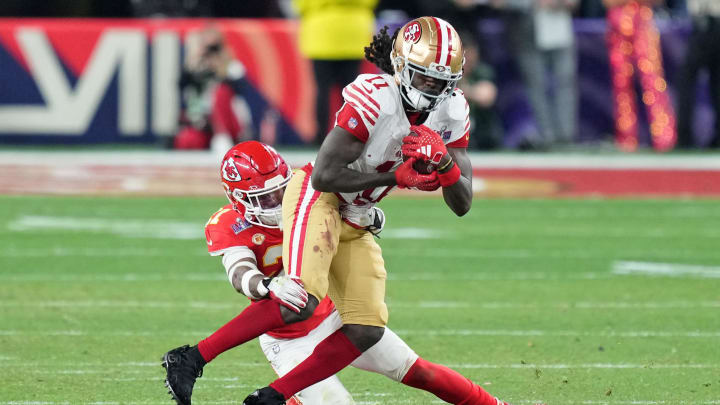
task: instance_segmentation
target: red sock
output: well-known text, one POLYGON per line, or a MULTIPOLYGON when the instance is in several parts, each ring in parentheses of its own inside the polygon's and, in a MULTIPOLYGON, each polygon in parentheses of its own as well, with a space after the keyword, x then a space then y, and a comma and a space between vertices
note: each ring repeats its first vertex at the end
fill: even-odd
POLYGON ((497 400, 482 388, 457 372, 447 367, 418 358, 402 380, 403 384, 430 392, 444 401, 457 405, 498 405, 497 400))
POLYGON ((255 338, 268 331, 285 325, 280 312, 280 306, 275 300, 260 300, 251 304, 237 316, 208 337, 198 343, 198 349, 203 358, 208 362, 212 360, 221 353, 255 338))
POLYGON ((273 382, 270 386, 288 398, 300 391, 337 373, 361 355, 360 351, 353 345, 344 333, 338 330, 318 344, 311 355, 287 374, 273 382))

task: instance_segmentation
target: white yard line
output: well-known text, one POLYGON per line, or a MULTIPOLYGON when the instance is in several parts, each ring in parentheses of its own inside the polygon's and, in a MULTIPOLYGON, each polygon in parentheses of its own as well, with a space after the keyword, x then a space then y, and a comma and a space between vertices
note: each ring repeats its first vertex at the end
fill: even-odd
MULTIPOLYGON (((462 250, 458 249, 442 250, 437 249, 431 252, 401 251, 388 250, 384 252, 384 256, 398 258, 428 258, 426 257, 457 259, 500 259, 525 261, 533 259, 586 260, 608 260, 607 252, 585 252, 574 250, 543 250, 539 251, 522 249, 484 249, 462 250)), ((121 248, 108 248, 65 246, 48 246, 43 248, 31 247, 0 247, 0 258, 89 257, 178 257, 176 252, 165 249, 133 247, 121 248)), ((720 260, 720 252, 700 252, 696 251, 682 252, 660 252, 648 250, 623 251, 623 256, 649 257, 660 260, 672 260, 693 259, 720 260)), ((208 252, 199 245, 197 249, 185 250, 183 254, 190 256, 208 256, 208 252)), ((425 236, 419 235, 416 239, 425 238, 425 236)))
POLYGON ((0 274, 0 281, 9 282, 102 282, 106 281, 121 282, 184 281, 192 281, 213 282, 227 280, 227 277, 209 270, 204 275, 203 273, 182 275, 178 274, 158 274, 136 273, 64 273, 55 275, 51 274, 0 274))
MULTIPOLYGON (((481 336, 516 337, 608 337, 626 338, 673 337, 696 338, 720 338, 720 331, 656 331, 648 330, 626 331, 597 331, 563 330, 503 330, 481 329, 452 329, 444 330, 422 329, 403 329, 394 331, 400 336, 445 336, 458 337, 481 336)), ((213 331, 167 331, 163 332, 143 331, 124 331, 120 330, 99 332, 95 331, 71 330, 27 330, 5 329, 0 331, 0 336, 64 336, 68 337, 87 336, 127 336, 131 337, 146 336, 200 336, 209 335, 213 331)))
POLYGON ((599 309, 626 309, 630 310, 647 309, 651 310, 662 309, 688 309, 711 308, 720 308, 720 301, 679 301, 657 302, 588 302, 584 301, 576 302, 523 303, 503 302, 481 302, 477 303, 465 301, 425 301, 415 302, 389 301, 388 306, 395 309, 406 308, 439 309, 445 309, 462 308, 487 310, 524 309, 588 309, 592 310, 599 309))
MULTIPOLYGON (((146 248, 124 248, 120 247, 114 248, 65 247, 59 246, 50 246, 42 248, 24 248, 8 247, 0 249, 0 257, 5 258, 71 257, 178 257, 177 252, 166 249, 146 248)), ((207 253, 201 249, 184 251, 184 255, 207 256, 207 253)))
POLYGON ((117 309, 128 308, 137 308, 141 309, 150 308, 174 308, 223 310, 226 309, 240 309, 245 307, 249 301, 245 300, 230 301, 224 302, 178 302, 156 301, 123 301, 99 300, 69 301, 60 300, 56 301, 0 301, 0 307, 7 308, 46 308, 50 307, 61 308, 85 308, 106 310, 106 308, 113 308, 117 309))
MULTIPOLYGON (((106 281, 129 282, 170 281, 215 281, 228 280, 221 274, 208 269, 205 273, 191 274, 159 274, 137 273, 71 273, 53 274, 43 273, 39 274, 23 273, 0 274, 0 281, 7 282, 89 282, 106 281)), ((446 282, 479 281, 514 281, 537 280, 585 280, 606 279, 616 277, 608 273, 570 273, 572 274, 535 272, 523 273, 506 273, 502 272, 488 273, 471 273, 453 274, 451 278, 445 273, 439 272, 423 273, 397 274, 389 273, 388 281, 442 281, 446 282)))
MULTIPOLYGON (((659 405, 713 405, 720 404, 720 400, 715 400, 695 401, 697 400, 687 401, 682 400, 680 401, 652 400, 614 400, 610 401, 590 400, 584 400, 586 401, 574 402, 561 402, 562 404, 585 405, 659 405)), ((532 401, 515 401, 519 403, 536 403, 532 401)))
POLYGON ((596 363, 574 364, 518 364, 508 365, 486 364, 469 364, 461 363, 459 364, 446 364, 447 367, 462 369, 557 369, 716 369, 720 368, 720 364, 655 364, 651 363, 645 364, 638 364, 622 363, 618 364, 610 363, 596 363))
MULTIPOLYGON (((19 401, 0 401, 0 405, 157 405, 167 405, 169 401, 129 401, 125 400, 119 401, 94 401, 90 402, 82 401, 81 402, 75 401, 71 402, 65 401, 41 401, 29 400, 25 401, 21 400, 19 401)), ((203 403, 216 405, 233 404, 239 404, 239 401, 203 401, 203 403)))
MULTIPOLYGON (((505 153, 486 153, 470 152, 469 157, 474 167, 509 168, 580 168, 621 169, 638 168, 671 170, 676 169, 702 169, 715 170, 720 169, 720 160, 716 154, 661 155, 653 154, 583 153, 564 152, 535 154, 505 153)), ((175 166, 216 168, 219 159, 213 153, 206 151, 85 151, 78 150, 40 151, 0 151, 0 163, 18 165, 36 165, 39 160, 55 166, 97 165, 110 166, 175 166)), ((295 167, 299 167, 316 158, 317 151, 311 149, 305 151, 289 150, 277 149, 289 164, 295 167)))
POLYGON ((453 238, 453 233, 434 229, 422 228, 388 228, 382 231, 380 237, 384 239, 442 239, 453 238))
POLYGON ((720 337, 720 331, 637 331, 588 331, 566 330, 551 331, 545 330, 497 330, 473 329, 423 330, 424 329, 413 330, 408 329, 404 330, 394 330, 398 335, 405 336, 413 335, 432 336, 452 336, 456 337, 471 336, 491 336, 510 337, 514 336, 527 337, 533 336, 544 337, 574 337, 585 336, 608 337, 633 338, 664 337, 709 338, 715 338, 720 337))
POLYGON ((179 239, 184 240, 203 239, 203 224, 199 222, 169 221, 145 219, 119 219, 96 217, 66 217, 23 215, 7 224, 7 230, 22 232, 30 231, 37 232, 62 230, 63 231, 81 231, 95 233, 104 233, 133 238, 179 239))
MULTIPOLYGON (((546 249, 540 250, 520 249, 458 248, 456 249, 438 249, 430 251, 396 250, 388 250, 382 253, 388 257, 411 258, 423 258, 427 257, 461 259, 483 259, 492 258, 516 260, 525 260, 538 258, 547 259, 578 259, 607 260, 609 255, 605 252, 597 252, 581 251, 570 249, 546 249)), ((7 246, 0 247, 0 257, 20 258, 25 257, 112 257, 130 256, 135 257, 157 257, 170 256, 177 257, 177 254, 164 249, 138 247, 116 248, 82 247, 56 245, 43 247, 29 247, 7 246)), ((675 252, 661 252, 648 250, 622 250, 623 255, 630 256, 650 257, 660 259, 697 259, 720 260, 720 252, 697 251, 675 252)), ((199 244, 197 249, 186 250, 183 254, 195 256, 208 256, 207 251, 199 244)), ((436 232, 426 229, 416 235, 415 239, 427 238, 433 239, 436 232)), ((384 239, 401 239, 403 232, 384 239)), ((155 233, 153 237, 165 237, 163 233, 155 233)), ((136 238, 138 236, 129 236, 123 229, 123 236, 136 238)), ((173 237, 167 239, 185 239, 180 237, 173 237)), ((109 229, 107 233, 114 233, 109 229)), ((88 233, 97 232, 88 230, 88 233)))
MULTIPOLYGON (((720 404, 720 400, 695 400, 689 401, 643 400, 582 400, 580 401, 553 401, 551 405, 716 405, 720 404)), ((0 405, 110 405, 167 405, 169 401, 129 401, 125 400, 119 401, 103 401, 81 402, 55 401, 41 401, 29 400, 27 401, 0 401, 0 405)), ((401 396, 401 393, 384 393, 380 392, 376 393, 355 392, 350 394, 355 397, 364 398, 368 396, 390 397, 401 396)), ((231 400, 229 401, 203 401, 203 404, 214 405, 219 405, 240 404, 239 401, 231 400)), ((543 403, 543 399, 536 399, 532 400, 514 400, 513 404, 534 404, 543 403)), ((392 404, 412 404, 417 403, 417 400, 407 399, 398 399, 392 398, 392 404)), ((355 402, 360 405, 388 404, 381 400, 365 400, 355 402)), ((432 398, 431 403, 444 404, 445 402, 432 398)))
MULTIPOLYGON (((538 309, 540 310, 559 309, 569 310, 573 309, 584 310, 607 309, 630 310, 687 309, 720 308, 720 301, 679 301, 657 302, 558 302, 536 303, 517 303, 504 301, 475 303, 466 301, 421 301, 417 302, 392 300, 387 303, 389 307, 397 310, 412 309, 455 309, 460 308, 490 310, 538 309)), ((76 300, 22 301, 6 300, 0 302, 0 308, 18 308, 22 310, 29 308, 83 308, 104 310, 108 308, 122 309, 127 308, 177 308, 211 310, 222 310, 243 308, 247 303, 243 301, 212 302, 206 301, 177 302, 159 301, 140 301, 132 300, 126 301, 104 300, 76 300)), ((0 360, 5 359, 0 355, 0 360)))
POLYGON ((720 278, 720 266, 710 266, 670 263, 643 262, 637 261, 618 261, 613 263, 612 270, 612 274, 625 275, 646 275, 659 276, 682 277, 720 278))
MULTIPOLYGON (((644 364, 638 363, 583 363, 575 364, 553 363, 501 364, 479 363, 453 363, 444 365, 452 368, 461 369, 556 369, 560 370, 569 369, 701 369, 720 369, 720 364, 682 364, 648 363, 644 364)), ((59 370, 52 369, 59 364, 37 363, 3 363, 3 365, 13 367, 21 367, 26 371, 42 374, 92 374, 107 373, 107 369, 122 369, 132 367, 122 363, 106 364, 62 363, 61 367, 73 367, 59 370)), ((156 368, 160 368, 160 361, 133 371, 137 374, 146 373, 154 373, 156 368)), ((269 363, 233 363, 232 367, 252 368, 257 367, 268 367, 269 363)), ((214 378, 206 380, 220 383, 239 382, 239 378, 214 378)), ((144 381, 140 376, 126 379, 130 381, 144 381)), ((124 370, 120 373, 128 373, 132 370, 124 370)))
POLYGON ((612 278, 614 275, 607 273, 583 272, 573 273, 547 273, 539 271, 537 272, 518 272, 506 273, 501 271, 490 273, 456 273, 448 274, 442 268, 435 272, 416 272, 405 274, 397 274, 389 272, 387 280, 392 281, 435 281, 456 283, 466 281, 528 281, 553 280, 591 280, 612 278))
MULTIPOLYGON (((630 310, 645 309, 683 309, 720 308, 720 301, 700 301, 696 302, 686 301, 662 302, 570 302, 536 303, 489 302, 475 303, 464 301, 428 301, 414 302, 392 301, 387 305, 394 309, 455 309, 459 308, 493 310, 540 309, 626 309, 630 310)), ((7 308, 46 308, 50 307, 63 308, 114 308, 118 309, 127 308, 175 308, 221 310, 245 307, 245 302, 202 302, 129 301, 90 300, 74 301, 56 300, 58 301, 0 301, 0 307, 7 308)))

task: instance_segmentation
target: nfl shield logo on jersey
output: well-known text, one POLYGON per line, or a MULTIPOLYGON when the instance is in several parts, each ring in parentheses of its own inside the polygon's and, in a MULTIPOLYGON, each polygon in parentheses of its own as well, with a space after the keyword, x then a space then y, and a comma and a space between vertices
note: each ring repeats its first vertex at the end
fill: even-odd
POLYGON ((358 123, 357 119, 356 119, 353 117, 352 117, 348 120, 348 124, 351 129, 353 129, 357 127, 358 123))

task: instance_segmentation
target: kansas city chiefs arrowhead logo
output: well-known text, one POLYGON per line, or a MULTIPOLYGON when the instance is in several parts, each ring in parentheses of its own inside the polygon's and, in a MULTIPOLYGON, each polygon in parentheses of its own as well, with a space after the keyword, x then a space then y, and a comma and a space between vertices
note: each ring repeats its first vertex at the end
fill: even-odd
POLYGON ((410 42, 417 43, 421 36, 421 25, 416 21, 406 27, 403 34, 404 39, 406 42, 410 42))
POLYGON ((233 159, 231 158, 223 161, 222 171, 222 175, 225 180, 233 182, 242 180, 242 177, 241 177, 233 159))

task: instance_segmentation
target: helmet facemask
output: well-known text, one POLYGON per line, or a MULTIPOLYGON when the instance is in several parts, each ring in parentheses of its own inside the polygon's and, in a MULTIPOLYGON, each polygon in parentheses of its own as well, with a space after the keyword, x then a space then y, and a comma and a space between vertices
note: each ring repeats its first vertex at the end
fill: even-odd
POLYGON ((396 65, 402 66, 401 70, 395 74, 399 79, 401 86, 401 96, 408 106, 416 111, 423 112, 427 112, 435 110, 443 100, 450 96, 455 88, 458 81, 461 77, 463 73, 452 74, 449 69, 444 66, 433 63, 428 68, 411 62, 398 56, 400 60, 396 62, 396 65), (429 85, 428 82, 435 82, 429 85))
POLYGON ((249 223, 260 226, 271 228, 282 228, 282 198, 284 194, 285 188, 289 181, 291 176, 284 178, 280 175, 266 181, 266 187, 262 189, 245 191, 236 188, 231 191, 225 191, 235 210, 240 211, 236 205, 239 201, 244 207, 244 217, 249 223))

